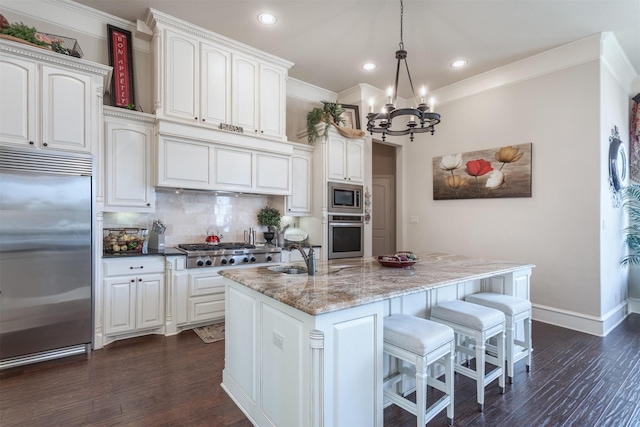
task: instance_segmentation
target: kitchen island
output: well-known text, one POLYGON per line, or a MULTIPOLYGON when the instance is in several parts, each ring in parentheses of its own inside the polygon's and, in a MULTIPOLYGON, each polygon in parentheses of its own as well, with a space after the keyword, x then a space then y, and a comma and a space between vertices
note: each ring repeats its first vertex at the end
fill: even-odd
POLYGON ((265 267, 221 271, 226 287, 226 323, 225 360, 222 386, 253 423, 260 426, 383 426, 383 317, 400 312, 427 318, 433 305, 483 291, 492 291, 529 299, 530 278, 533 265, 437 253, 417 253, 420 261, 408 269, 382 267, 374 258, 359 258, 318 263, 316 276, 277 273, 265 267))

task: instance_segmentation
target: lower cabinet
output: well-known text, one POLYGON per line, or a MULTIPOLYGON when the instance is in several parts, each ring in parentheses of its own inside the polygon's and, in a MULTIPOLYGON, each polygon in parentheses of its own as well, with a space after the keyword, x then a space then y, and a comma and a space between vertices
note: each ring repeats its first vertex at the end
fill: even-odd
POLYGON ((164 333, 164 314, 165 300, 164 257, 143 256, 124 259, 107 259, 103 261, 104 273, 103 285, 104 297, 104 333, 106 337, 112 337, 106 341, 116 340, 120 334, 123 338, 150 333, 164 333))
POLYGON ((224 320, 225 316, 225 290, 222 276, 219 276, 217 272, 210 269, 203 271, 188 272, 184 270, 173 272, 171 279, 171 289, 172 295, 171 302, 172 312, 170 317, 173 321, 167 323, 167 335, 172 334, 204 324, 224 320))

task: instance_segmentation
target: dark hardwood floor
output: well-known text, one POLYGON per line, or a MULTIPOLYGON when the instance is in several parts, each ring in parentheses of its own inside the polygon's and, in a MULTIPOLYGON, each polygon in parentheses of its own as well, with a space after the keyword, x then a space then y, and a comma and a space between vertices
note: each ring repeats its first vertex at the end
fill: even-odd
MULTIPOLYGON (((76 356, 0 371, 0 426, 72 426, 76 425, 107 426, 247 426, 251 424, 220 387, 224 356, 224 341, 205 345, 191 330, 172 337, 150 336, 116 342, 87 356, 76 356)), ((640 426, 640 315, 633 314, 604 339, 537 322, 533 323, 534 354, 531 373, 525 373, 524 360, 518 362, 513 385, 508 385, 504 395, 499 394, 497 381, 487 387, 484 413, 476 411, 475 383, 459 374, 455 380, 455 426, 640 426)), ((385 409, 385 426, 415 426, 415 417, 394 406, 385 409)), ((446 414, 442 413, 428 426, 446 425, 446 414)))

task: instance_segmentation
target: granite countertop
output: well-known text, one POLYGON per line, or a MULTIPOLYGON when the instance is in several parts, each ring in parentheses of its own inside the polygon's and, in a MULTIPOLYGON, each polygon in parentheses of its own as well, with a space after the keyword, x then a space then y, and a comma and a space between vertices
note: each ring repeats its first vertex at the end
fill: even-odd
MULTIPOLYGON (((221 275, 274 299, 311 315, 317 315, 423 291, 464 281, 468 281, 512 272, 525 268, 533 268, 535 265, 492 260, 439 253, 425 252, 416 254, 420 260, 410 269, 382 267, 374 258, 356 258, 318 262, 316 275, 279 273, 269 270, 267 266, 243 269, 231 269, 219 271, 221 275)), ((304 266, 303 262, 290 264, 304 266)))

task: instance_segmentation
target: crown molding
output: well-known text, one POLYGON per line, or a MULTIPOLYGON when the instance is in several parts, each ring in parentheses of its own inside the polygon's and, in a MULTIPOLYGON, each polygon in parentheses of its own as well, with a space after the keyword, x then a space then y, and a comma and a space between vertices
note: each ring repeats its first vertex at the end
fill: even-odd
POLYGON ((612 32, 603 32, 601 39, 601 56, 602 62, 610 71, 614 77, 622 87, 630 89, 634 81, 639 76, 626 55, 615 36, 612 32))
POLYGON ((125 108, 109 106, 103 106, 103 112, 105 117, 110 117, 123 119, 145 123, 151 124, 155 124, 157 119, 155 115, 126 109, 125 108))
POLYGON ((319 87, 302 81, 291 77, 289 77, 287 81, 287 97, 293 98, 308 102, 319 103, 323 100, 335 100, 339 94, 319 87))

